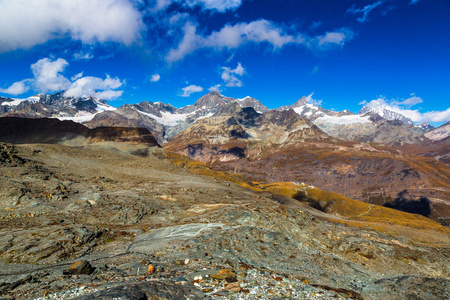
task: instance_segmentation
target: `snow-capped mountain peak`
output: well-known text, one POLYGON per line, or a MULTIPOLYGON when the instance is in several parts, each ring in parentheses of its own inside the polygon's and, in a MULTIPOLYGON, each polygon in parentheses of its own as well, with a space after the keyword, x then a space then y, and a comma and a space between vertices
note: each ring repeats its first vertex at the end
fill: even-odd
POLYGON ((265 106, 258 100, 249 96, 245 96, 247 97, 235 99, 237 100, 234 101, 242 108, 247 107, 251 107, 255 109, 258 113, 263 113, 269 111, 269 109, 265 106))
POLYGON ((92 97, 64 97, 62 92, 51 95, 42 94, 23 99, 0 98, 0 111, 4 116, 13 115, 17 115, 29 117, 38 117, 57 118, 63 120, 71 120, 77 122, 86 122, 92 120, 96 114, 106 111, 110 111, 116 109, 103 100, 92 97))
POLYGON ((368 113, 373 113, 378 115, 387 120, 398 120, 405 124, 413 125, 413 121, 409 118, 405 116, 404 115, 394 111, 391 106, 386 103, 383 99, 379 99, 377 100, 373 100, 368 103, 360 110, 358 114, 360 115, 364 115, 368 113))

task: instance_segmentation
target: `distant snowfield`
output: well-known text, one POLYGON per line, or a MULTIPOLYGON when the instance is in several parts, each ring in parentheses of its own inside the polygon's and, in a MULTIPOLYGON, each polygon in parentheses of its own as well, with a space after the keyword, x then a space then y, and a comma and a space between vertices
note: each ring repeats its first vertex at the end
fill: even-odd
POLYGON ((81 111, 74 116, 57 116, 56 118, 63 121, 66 120, 70 120, 79 123, 89 122, 90 121, 98 114, 105 111, 113 111, 118 109, 116 108, 96 101, 97 109, 96 107, 97 112, 95 113, 90 113, 83 111, 81 111))
POLYGON ((39 97, 34 96, 24 99, 15 98, 13 101, 9 102, 4 102, 0 105, 11 106, 16 106, 25 101, 32 102, 37 102, 41 99, 39 97))
POLYGON ((137 110, 138 112, 142 114, 150 117, 159 123, 163 125, 170 126, 175 126, 179 124, 180 122, 184 122, 188 116, 192 115, 196 112, 193 112, 185 114, 172 114, 168 112, 160 112, 162 116, 163 117, 158 117, 152 114, 137 110))
POLYGON ((369 116, 352 115, 340 116, 342 117, 325 115, 325 116, 317 118, 314 122, 316 124, 320 124, 329 123, 338 125, 342 125, 359 124, 370 123, 369 116))

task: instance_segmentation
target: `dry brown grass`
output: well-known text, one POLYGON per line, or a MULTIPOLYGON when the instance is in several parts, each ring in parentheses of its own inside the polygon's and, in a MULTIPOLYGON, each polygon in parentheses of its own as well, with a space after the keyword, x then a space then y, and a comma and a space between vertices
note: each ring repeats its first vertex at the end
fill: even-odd
POLYGON ((427 242, 424 232, 430 233, 437 232, 450 235, 450 229, 449 229, 430 219, 416 214, 412 214, 348 198, 336 193, 324 191, 316 188, 301 184, 297 185, 292 182, 282 182, 266 184, 248 181, 242 176, 225 172, 216 171, 205 164, 188 158, 180 154, 172 152, 166 152, 165 158, 170 160, 173 164, 187 168, 194 173, 202 175, 232 182, 257 192, 267 192, 293 197, 300 192, 304 193, 310 199, 321 202, 326 208, 325 212, 330 214, 329 221, 340 223, 344 223, 351 226, 369 228, 379 231, 395 235, 409 233, 409 237, 414 240, 422 242, 427 242), (415 230, 408 232, 408 228, 415 230), (413 232, 419 235, 415 236, 413 232))

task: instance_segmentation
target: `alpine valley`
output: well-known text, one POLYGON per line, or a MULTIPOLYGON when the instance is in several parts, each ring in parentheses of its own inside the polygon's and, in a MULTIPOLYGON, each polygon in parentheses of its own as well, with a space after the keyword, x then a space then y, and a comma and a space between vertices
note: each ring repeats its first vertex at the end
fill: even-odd
POLYGON ((234 99, 213 91, 181 109, 161 102, 143 102, 114 108, 102 99, 64 97, 62 92, 51 95, 40 94, 26 99, 0 98, 0 280, 0 299, 27 299, 45 296, 55 299, 395 299, 449 299, 450 292, 450 123, 434 128, 426 124, 415 124, 405 116, 390 110, 375 100, 366 104, 357 115, 348 111, 330 111, 312 103, 310 95, 291 105, 270 110, 255 98, 234 99))

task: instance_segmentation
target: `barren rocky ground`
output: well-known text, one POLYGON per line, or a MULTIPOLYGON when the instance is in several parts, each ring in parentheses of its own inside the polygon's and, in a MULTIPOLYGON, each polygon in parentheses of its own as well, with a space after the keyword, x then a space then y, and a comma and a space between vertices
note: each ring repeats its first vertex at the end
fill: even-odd
MULTIPOLYGON (((322 212, 291 198, 240 186, 241 178, 214 171, 203 165, 190 164, 160 148, 120 143, 107 142, 83 147, 35 144, 22 145, 0 144, 0 299, 234 299, 450 299, 450 230, 426 218, 417 216, 417 223, 410 224, 394 219, 387 221, 352 221, 343 214, 322 212), (73 265, 74 261, 88 263, 73 265)), ((370 215, 377 210, 370 207, 360 215, 370 215)))

